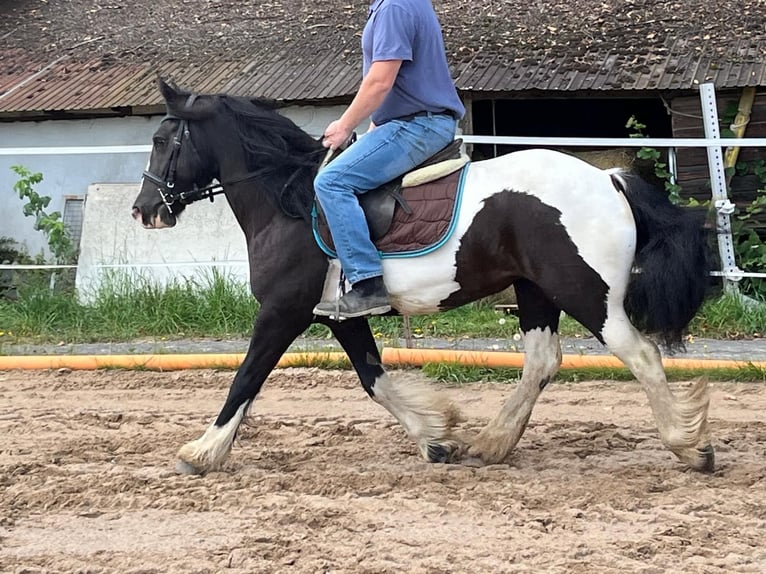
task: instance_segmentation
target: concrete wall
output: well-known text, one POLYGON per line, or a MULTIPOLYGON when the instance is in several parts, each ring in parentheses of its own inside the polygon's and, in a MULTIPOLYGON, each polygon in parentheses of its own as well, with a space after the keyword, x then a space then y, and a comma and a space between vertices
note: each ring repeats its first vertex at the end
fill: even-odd
POLYGON ((83 222, 83 230, 76 282, 81 298, 86 301, 92 298, 104 278, 110 275, 133 280, 147 280, 160 285, 175 279, 191 278, 205 282, 211 271, 212 265, 197 265, 194 263, 225 262, 220 271, 244 282, 248 281, 247 253, 244 236, 225 199, 219 196, 212 204, 206 201, 188 206, 175 227, 166 229, 146 230, 130 216, 132 204, 139 191, 140 184, 97 184, 89 187, 83 222), (140 265, 135 267, 101 268, 105 265, 140 265))
MULTIPOLYGON (((33 219, 24 216, 22 212, 23 203, 12 189, 18 176, 10 169, 12 165, 22 165, 31 171, 42 173, 44 178, 36 188, 37 193, 53 198, 47 210, 63 212, 65 195, 85 196, 90 186, 101 182, 116 183, 138 183, 148 160, 148 153, 77 155, 8 155, 2 153, 3 148, 115 145, 148 145, 161 116, 141 117, 109 118, 81 120, 55 120, 0 123, 0 236, 10 237, 22 244, 30 254, 47 253, 47 245, 44 235, 33 228, 33 219)), ((306 131, 316 137, 322 133, 327 124, 342 113, 344 106, 313 107, 307 106, 292 106, 281 111, 306 131)))

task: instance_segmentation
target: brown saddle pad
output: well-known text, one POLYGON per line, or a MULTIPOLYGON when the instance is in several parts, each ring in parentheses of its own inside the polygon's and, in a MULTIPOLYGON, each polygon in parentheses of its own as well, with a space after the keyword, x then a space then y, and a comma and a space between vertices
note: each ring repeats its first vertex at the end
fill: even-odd
MULTIPOLYGON (((407 213, 400 204, 396 204, 392 223, 388 232, 374 243, 383 257, 412 256, 423 254, 436 248, 447 240, 453 228, 453 220, 459 205, 459 195, 462 190, 462 184, 467 166, 442 178, 417 186, 404 188, 400 191, 411 213, 407 213)), ((331 232, 322 213, 315 223, 315 236, 321 248, 330 256, 336 257, 335 248, 331 232)))

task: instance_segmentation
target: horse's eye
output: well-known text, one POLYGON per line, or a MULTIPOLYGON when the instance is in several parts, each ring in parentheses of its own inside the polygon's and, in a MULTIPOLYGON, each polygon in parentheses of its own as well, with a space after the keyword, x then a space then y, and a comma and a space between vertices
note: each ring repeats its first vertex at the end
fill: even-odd
POLYGON ((160 147, 166 143, 166 139, 158 136, 153 137, 153 143, 156 147, 160 147))

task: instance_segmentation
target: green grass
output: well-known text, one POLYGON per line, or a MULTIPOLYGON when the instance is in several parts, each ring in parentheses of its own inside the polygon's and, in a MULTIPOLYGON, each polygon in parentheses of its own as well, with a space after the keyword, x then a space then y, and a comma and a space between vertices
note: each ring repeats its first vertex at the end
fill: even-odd
POLYGON ((72 291, 53 291, 37 283, 20 287, 18 301, 0 300, 0 341, 11 339, 36 342, 66 342, 123 341, 146 337, 228 337, 249 336, 258 306, 245 285, 237 282, 223 273, 214 271, 200 281, 175 281, 163 288, 145 279, 116 274, 110 274, 88 304, 80 302, 72 291))
MULTIPOLYGON (((245 285, 223 272, 213 270, 205 279, 194 281, 176 281, 164 287, 145 279, 114 273, 108 275, 98 292, 92 294, 87 304, 80 302, 71 288, 49 289, 46 275, 19 287, 18 301, 0 299, 0 342, 46 343, 51 342, 117 342, 142 338, 249 337, 258 306, 245 285)), ((518 318, 496 312, 493 305, 498 301, 495 297, 447 312, 410 318, 411 331, 416 338, 498 338, 511 340, 519 331, 518 318)), ((690 335, 697 337, 724 338, 747 338, 763 336, 766 328, 766 304, 749 305, 734 297, 721 297, 707 302, 690 326, 690 335)), ((377 340, 396 345, 403 336, 402 319, 397 317, 377 317, 370 320, 377 340)), ((585 336, 590 335, 577 322, 564 315, 559 332, 565 336, 585 336)), ((307 337, 330 338, 329 329, 318 325, 306 330, 307 337)))
MULTIPOLYGON (((19 289, 19 298, 15 301, 0 299, 0 353, 3 343, 98 342, 128 341, 143 338, 248 337, 259 307, 245 285, 224 273, 214 270, 207 277, 196 281, 175 281, 163 288, 145 279, 111 273, 97 293, 93 293, 87 304, 79 301, 72 288, 49 289, 47 275, 31 280, 19 289)), ((495 297, 448 312, 410 318, 410 328, 415 337, 456 339, 485 338, 511 339, 519 331, 518 318, 495 311, 494 306, 498 301, 495 297)), ((691 323, 689 330, 692 337, 727 338, 746 338, 766 336, 766 304, 749 304, 735 297, 727 296, 709 300, 691 323)), ((424 365, 423 372, 431 378, 449 384, 461 384, 479 381, 516 382, 521 374, 520 369, 493 369, 441 363, 424 365)), ((766 370, 751 366, 746 368, 709 370, 667 369, 668 380, 687 380, 701 376, 722 381, 766 382, 766 370)), ((634 380, 627 368, 584 368, 562 370, 556 378, 560 382, 600 379, 613 380, 634 380)), ((371 326, 377 339, 387 345, 396 345, 403 336, 403 319, 395 317, 376 317, 371 319, 371 326)), ((590 335, 570 317, 563 316, 559 332, 566 336, 590 335)), ((316 325, 305 332, 307 337, 330 338, 329 329, 316 325)), ((328 359, 322 368, 348 369, 348 361, 328 359)))
POLYGON ((751 302, 729 295, 709 300, 698 313, 689 326, 689 330, 694 336, 713 338, 741 338, 766 337, 766 302, 751 302))
MULTIPOLYGON (((487 368, 446 363, 427 363, 421 369, 427 376, 440 382, 457 385, 478 382, 517 382, 521 375, 521 369, 509 368, 487 368)), ((766 369, 751 365, 746 367, 729 369, 689 369, 669 368, 665 369, 668 381, 684 381, 704 376, 711 380, 738 382, 766 382, 766 369)), ((576 382, 588 380, 634 381, 635 377, 627 368, 580 368, 560 370, 555 378, 556 382, 576 382)))

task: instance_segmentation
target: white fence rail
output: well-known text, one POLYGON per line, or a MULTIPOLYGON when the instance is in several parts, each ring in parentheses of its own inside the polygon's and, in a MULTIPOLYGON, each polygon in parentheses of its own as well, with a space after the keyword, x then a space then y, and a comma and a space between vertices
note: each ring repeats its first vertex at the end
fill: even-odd
MULTIPOLYGON (((735 147, 766 147, 766 138, 744 138, 740 139, 724 138, 589 138, 565 137, 495 136, 462 134, 460 138, 466 143, 524 146, 567 147, 702 147, 710 148, 734 146, 735 147)), ((0 148, 0 156, 66 155, 110 154, 151 153, 152 145, 136 144, 135 145, 103 146, 42 147, 0 148)))

